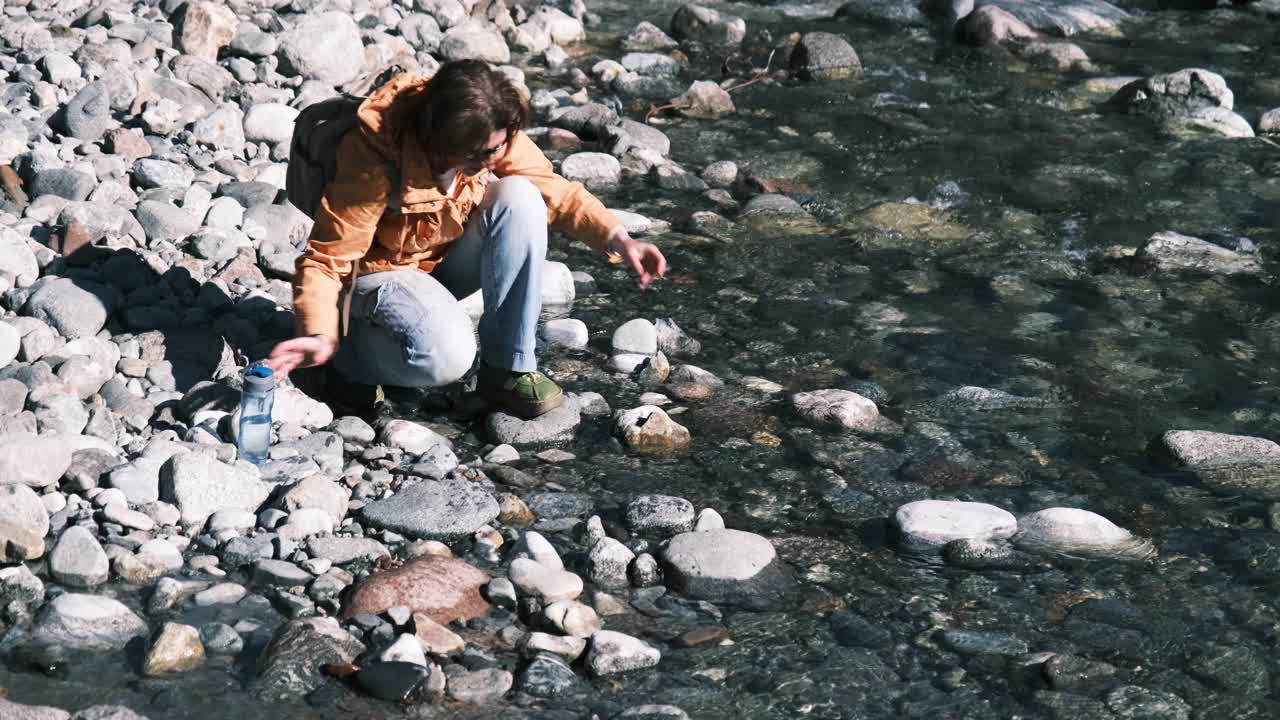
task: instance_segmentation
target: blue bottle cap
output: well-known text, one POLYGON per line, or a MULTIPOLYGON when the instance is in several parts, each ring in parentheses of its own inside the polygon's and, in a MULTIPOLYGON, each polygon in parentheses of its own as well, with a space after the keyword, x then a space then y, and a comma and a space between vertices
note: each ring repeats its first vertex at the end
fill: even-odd
POLYGON ((246 369, 244 376, 245 388, 248 392, 256 394, 264 394, 273 390, 275 386, 274 371, 269 367, 262 365, 257 365, 246 369))

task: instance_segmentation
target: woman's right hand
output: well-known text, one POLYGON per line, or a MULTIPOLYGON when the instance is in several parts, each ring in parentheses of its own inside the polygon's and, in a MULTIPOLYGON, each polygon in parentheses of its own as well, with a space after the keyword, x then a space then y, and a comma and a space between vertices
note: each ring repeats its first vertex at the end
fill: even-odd
POLYGON ((276 344, 265 363, 277 374, 286 374, 295 369, 322 365, 328 362, 336 351, 336 340, 324 335, 316 335, 293 338, 276 344))

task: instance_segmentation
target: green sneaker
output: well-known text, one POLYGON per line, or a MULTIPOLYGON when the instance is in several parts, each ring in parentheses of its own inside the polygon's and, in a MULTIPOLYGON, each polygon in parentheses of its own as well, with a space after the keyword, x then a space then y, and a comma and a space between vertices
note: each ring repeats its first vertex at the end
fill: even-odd
POLYGON ((530 419, 546 413, 562 405, 564 398, 563 390, 553 381, 538 371, 520 372, 481 365, 477 380, 477 390, 483 398, 525 419, 530 419))
POLYGON ((381 386, 359 383, 349 380, 330 365, 328 365, 324 376, 323 399, 333 410, 335 417, 354 416, 370 421, 376 415, 379 403, 385 400, 381 386))

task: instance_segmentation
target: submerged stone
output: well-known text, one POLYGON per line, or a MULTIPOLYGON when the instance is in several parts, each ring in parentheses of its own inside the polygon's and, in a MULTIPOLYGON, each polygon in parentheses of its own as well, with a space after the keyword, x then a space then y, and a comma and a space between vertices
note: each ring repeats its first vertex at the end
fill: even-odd
POLYGON ((662 553, 665 576, 672 588, 691 598, 752 609, 766 609, 777 607, 788 599, 794 587, 794 580, 769 541, 761 536, 737 530, 724 529, 685 533, 675 536, 662 553))
POLYGON ((1013 514, 989 504, 960 501, 921 500, 898 507, 894 517, 895 523, 901 534, 902 543, 909 549, 928 550, 936 551, 951 541, 965 539, 981 541, 1002 540, 1010 537, 1017 531, 1017 521, 1013 514))

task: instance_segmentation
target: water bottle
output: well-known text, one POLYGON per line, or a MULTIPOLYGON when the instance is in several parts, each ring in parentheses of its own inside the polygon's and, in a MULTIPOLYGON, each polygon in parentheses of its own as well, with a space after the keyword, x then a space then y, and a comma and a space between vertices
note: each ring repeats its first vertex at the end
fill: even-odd
POLYGON ((255 464, 260 465, 267 460, 270 443, 275 382, 273 370, 263 365, 255 365, 245 371, 241 399, 238 443, 239 457, 255 464))

